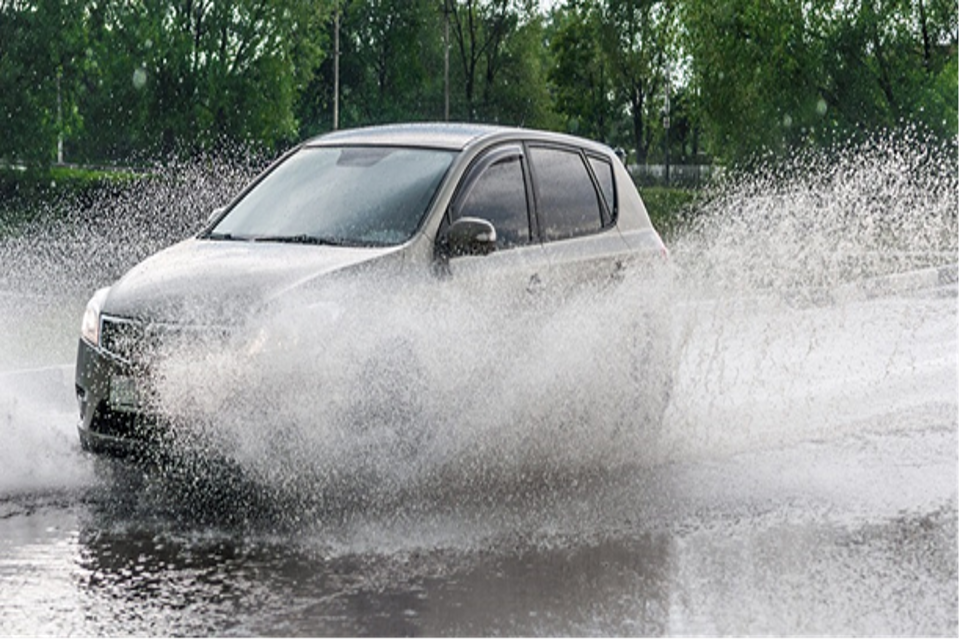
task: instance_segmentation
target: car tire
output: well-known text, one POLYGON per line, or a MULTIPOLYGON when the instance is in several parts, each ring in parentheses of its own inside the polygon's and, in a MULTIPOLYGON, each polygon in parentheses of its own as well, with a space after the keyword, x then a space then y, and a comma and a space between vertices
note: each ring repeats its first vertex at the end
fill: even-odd
POLYGON ((372 444, 390 447, 387 455, 404 460, 414 460, 428 443, 428 432, 424 412, 424 401, 427 388, 424 371, 411 344, 401 339, 394 339, 380 344, 375 353, 366 360, 361 368, 356 388, 357 395, 352 410, 358 431, 384 440, 372 444))
POLYGON ((638 427, 658 432, 672 397, 674 384, 672 349, 667 319, 655 313, 645 313, 642 321, 636 323, 630 332, 629 365, 629 391, 632 401, 632 416, 638 427))

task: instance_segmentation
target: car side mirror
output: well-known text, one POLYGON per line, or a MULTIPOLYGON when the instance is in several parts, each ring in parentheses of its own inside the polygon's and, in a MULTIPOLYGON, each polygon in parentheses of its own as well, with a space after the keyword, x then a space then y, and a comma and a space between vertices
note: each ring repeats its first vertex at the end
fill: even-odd
POLYGON ((438 250, 441 257, 448 258, 463 256, 486 255, 495 250, 497 238, 496 230, 492 223, 484 219, 471 217, 462 217, 453 222, 438 238, 438 250))
POLYGON ((207 223, 210 224, 216 219, 225 211, 225 207, 217 207, 210 213, 207 219, 207 223))

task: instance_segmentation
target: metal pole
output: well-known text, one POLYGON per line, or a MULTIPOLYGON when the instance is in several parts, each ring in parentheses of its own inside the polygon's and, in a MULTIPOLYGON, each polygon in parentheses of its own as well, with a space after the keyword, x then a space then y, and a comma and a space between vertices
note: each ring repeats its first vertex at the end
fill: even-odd
POLYGON ((340 44, 340 4, 338 0, 335 9, 335 21, 334 44, 334 83, 333 116, 333 130, 339 129, 339 91, 340 87, 339 70, 340 44))
POLYGON ((63 149, 63 133, 62 110, 61 84, 62 74, 62 68, 58 68, 56 81, 57 91, 57 164, 61 166, 64 162, 63 149))
POLYGON ((444 0, 444 121, 449 122, 449 104, 450 98, 449 81, 449 0, 444 0))
POLYGON ((670 112, 671 106, 670 101, 671 79, 671 66, 669 62, 666 65, 665 99, 664 114, 664 148, 665 170, 665 185, 670 186, 670 148, 669 141, 670 119, 670 112))

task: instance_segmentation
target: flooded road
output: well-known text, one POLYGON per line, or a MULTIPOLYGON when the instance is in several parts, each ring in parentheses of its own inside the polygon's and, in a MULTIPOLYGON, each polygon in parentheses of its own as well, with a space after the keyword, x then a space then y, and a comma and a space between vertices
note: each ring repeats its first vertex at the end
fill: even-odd
MULTIPOLYGON (((370 510, 302 511, 303 518, 257 509, 237 487, 210 476, 94 459, 80 452, 75 438, 70 364, 9 368, 0 375, 0 414, 6 439, 0 490, 0 635, 611 635, 781 634, 953 635, 957 628, 957 308, 954 284, 834 307, 748 312, 749 322, 762 325, 763 350, 751 346, 750 334, 723 334, 703 318, 717 318, 705 303, 680 363, 677 396, 646 460, 612 470, 586 468, 534 478, 507 474, 472 489, 467 479, 443 499, 401 498, 370 510), (701 360, 724 358, 722 394, 710 397, 701 390, 719 382, 701 360), (802 344, 806 357, 799 361, 789 352, 802 344), (789 318, 790 331, 773 329, 789 318)), ((59 354, 49 341, 61 331, 34 323, 16 330, 59 354)), ((64 333, 78 314, 64 306, 64 333)), ((47 318, 60 315, 36 300, 47 318)))
MULTIPOLYGON (((586 300, 554 314, 523 339, 523 358, 501 348, 484 361, 461 336, 501 326, 453 305, 430 324, 401 307, 388 320, 434 348, 421 348, 427 402, 419 408, 434 437, 421 447, 356 431, 328 411, 333 395, 309 395, 297 379, 335 374, 352 360, 354 351, 289 351, 245 370, 246 354, 181 362, 170 403, 257 389, 202 416, 237 453, 229 464, 201 458, 160 465, 136 465, 84 455, 77 442, 73 366, 79 322, 87 296, 151 251, 196 227, 217 197, 190 186, 204 202, 171 214, 180 199, 157 193, 133 194, 140 218, 113 213, 113 219, 151 222, 140 234, 88 224, 0 241, 0 325, 6 329, 0 367, 0 635, 164 636, 173 635, 553 635, 956 635, 958 630, 958 406, 957 171, 907 144, 863 153, 800 178, 726 186, 705 205, 704 223, 670 244, 677 277, 665 284, 672 312, 674 389, 661 426, 623 427, 636 390, 619 381, 618 340, 636 328, 619 297, 586 300), (153 201, 171 219, 169 236, 147 207, 153 201)), ((293 336, 317 334, 309 319, 281 327, 293 336)))

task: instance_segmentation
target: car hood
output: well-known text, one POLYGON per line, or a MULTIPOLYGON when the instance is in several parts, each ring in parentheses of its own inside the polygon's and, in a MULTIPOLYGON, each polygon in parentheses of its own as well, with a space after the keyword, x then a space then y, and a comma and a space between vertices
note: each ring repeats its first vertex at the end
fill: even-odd
POLYGON ((216 324, 239 322, 253 310, 261 308, 265 303, 294 289, 308 288, 335 273, 348 273, 372 265, 401 264, 402 248, 354 248, 255 242, 190 239, 157 253, 134 267, 111 287, 103 307, 104 314, 162 322, 216 324))

